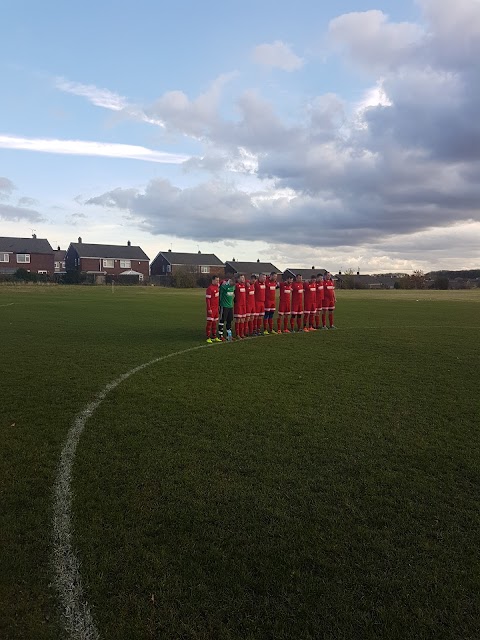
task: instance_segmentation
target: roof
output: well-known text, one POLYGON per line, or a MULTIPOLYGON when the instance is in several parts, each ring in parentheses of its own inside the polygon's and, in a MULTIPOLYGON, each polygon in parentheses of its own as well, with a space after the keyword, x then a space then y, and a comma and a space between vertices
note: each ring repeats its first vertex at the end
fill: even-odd
POLYGON ((259 274, 260 273, 270 274, 271 272, 280 273, 282 272, 276 266, 271 263, 255 262, 247 262, 227 261, 225 264, 226 267, 236 273, 243 273, 247 275, 250 274, 255 273, 259 274))
POLYGON ((327 270, 319 268, 309 269, 301 268, 297 268, 293 267, 295 268, 290 268, 285 270, 284 275, 288 272, 295 276, 301 274, 303 279, 310 279, 313 274, 315 277, 319 274, 325 275, 327 272, 327 270))
POLYGON ((0 237, 0 251, 5 252, 37 254, 53 254, 54 252, 48 240, 35 238, 31 237, 27 238, 5 237, 0 237))
POLYGON ((54 260, 57 261, 63 261, 65 260, 66 250, 55 250, 54 253, 54 260))
POLYGON ((169 263, 172 265, 206 266, 216 266, 223 267, 224 263, 214 254, 192 253, 186 253, 167 251, 160 251, 157 255, 153 262, 154 262, 161 256, 169 263))
POLYGON ((129 270, 124 271, 118 275, 122 276, 142 276, 143 274, 137 271, 131 269, 129 270))
POLYGON ((150 259, 139 246, 123 245, 88 244, 83 242, 81 243, 71 243, 69 248, 72 247, 76 250, 80 258, 102 258, 123 259, 146 260, 150 259))

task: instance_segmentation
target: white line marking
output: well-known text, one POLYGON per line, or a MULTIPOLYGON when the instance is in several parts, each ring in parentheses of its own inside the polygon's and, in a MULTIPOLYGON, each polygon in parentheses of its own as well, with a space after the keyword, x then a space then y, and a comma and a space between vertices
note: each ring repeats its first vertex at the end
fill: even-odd
POLYGON ((16 303, 11 302, 13 303, 11 303, 0 305, 0 307, 5 307, 12 306, 16 303))
POLYGON ((55 576, 54 580, 62 606, 65 626, 70 638, 77 640, 98 640, 99 634, 83 591, 79 561, 72 543, 72 492, 71 488, 72 468, 78 444, 86 423, 110 392, 128 378, 149 366, 167 359, 213 345, 203 344, 159 357, 140 365, 121 375, 112 382, 108 383, 97 395, 75 418, 70 428, 60 456, 57 477, 54 485, 53 524, 53 559, 55 576))

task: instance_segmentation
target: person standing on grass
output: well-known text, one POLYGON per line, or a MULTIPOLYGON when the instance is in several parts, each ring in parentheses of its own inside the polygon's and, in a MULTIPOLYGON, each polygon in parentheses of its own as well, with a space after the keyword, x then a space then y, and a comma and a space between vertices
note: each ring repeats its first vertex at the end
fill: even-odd
POLYGON ((316 281, 316 277, 313 273, 304 287, 304 332, 315 330, 314 324, 315 320, 317 287, 316 281))
POLYGON ((264 319, 264 332, 267 336, 270 333, 276 334, 277 332, 273 328, 273 317, 275 312, 276 302, 276 289, 278 288, 277 277, 277 273, 271 272, 270 276, 266 280, 265 314, 264 319))
POLYGON ((295 316, 297 320, 297 332, 302 330, 303 305, 304 285, 301 274, 297 274, 296 277, 295 282, 292 283, 292 312, 290 322, 290 326, 292 333, 294 330, 295 316))
POLYGON ((261 335, 262 324, 265 314, 266 283, 266 275, 261 273, 255 283, 255 295, 256 317, 256 335, 261 335))
POLYGON ((334 314, 336 299, 334 282, 331 273, 327 272, 324 277, 324 296, 322 316, 322 329, 326 329, 326 314, 328 310, 329 322, 329 329, 336 329, 334 322, 334 314))
POLYGON ((324 282, 322 274, 317 274, 316 283, 317 288, 316 303, 315 325, 316 329, 320 329, 320 322, 322 311, 323 306, 324 290, 324 282))
POLYGON ((235 286, 234 307, 235 330, 237 338, 243 339, 245 336, 246 304, 246 291, 245 276, 242 274, 237 276, 237 282, 235 286))
POLYGON ((234 280, 233 278, 228 278, 220 284, 219 294, 221 313, 219 325, 220 340, 225 341, 224 331, 226 326, 227 337, 225 340, 232 341, 232 333, 231 329, 233 320, 233 313, 235 289, 234 280))
POLYGON ((280 290, 279 308, 277 320, 277 333, 282 333, 281 321, 283 317, 283 333, 290 333, 288 326, 288 320, 291 313, 291 296, 293 279, 290 275, 284 282, 281 282, 279 286, 280 290))
POLYGON ((254 335, 256 323, 255 291, 255 283, 257 279, 257 274, 252 274, 249 281, 246 281, 246 335, 251 337, 254 335))
POLYGON ((206 298, 207 318, 206 329, 207 343, 220 342, 220 340, 216 335, 216 326, 219 319, 219 276, 212 276, 211 283, 206 291, 206 298))

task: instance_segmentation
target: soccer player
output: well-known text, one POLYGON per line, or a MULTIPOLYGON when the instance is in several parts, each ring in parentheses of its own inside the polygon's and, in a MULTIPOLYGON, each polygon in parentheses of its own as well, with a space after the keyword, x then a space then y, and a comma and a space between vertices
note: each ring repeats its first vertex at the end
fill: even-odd
POLYGON ((262 320, 263 320, 265 313, 266 282, 266 275, 261 273, 255 283, 255 295, 256 317, 256 335, 261 335, 262 320))
POLYGON ((237 276, 237 281, 235 286, 234 307, 235 330, 236 336, 240 339, 244 339, 245 335, 246 305, 246 291, 245 276, 242 274, 237 276))
POLYGON ((316 310, 316 299, 317 291, 316 276, 312 274, 308 282, 305 283, 304 290, 304 332, 315 331, 314 321, 316 310))
POLYGON ((288 318, 291 313, 291 300, 292 284, 293 280, 292 276, 289 276, 286 281, 280 283, 279 287, 280 289, 280 293, 279 308, 277 320, 277 333, 282 333, 281 323, 283 317, 283 333, 290 333, 288 326, 288 318))
POLYGON ((220 305, 222 309, 219 325, 220 340, 225 341, 224 332, 225 325, 226 325, 227 335, 227 340, 232 342, 232 333, 231 329, 233 318, 233 312, 235 287, 233 278, 229 278, 223 282, 220 287, 219 292, 220 305))
POLYGON ((297 319, 297 330, 300 331, 302 330, 303 302, 304 287, 301 274, 297 274, 296 277, 295 282, 292 283, 292 312, 290 321, 290 325, 291 331, 294 331, 294 326, 295 316, 297 319))
POLYGON ((275 312, 276 300, 276 289, 278 288, 277 277, 277 273, 271 272, 269 277, 266 280, 266 290, 265 307, 264 326, 263 324, 264 334, 268 335, 270 333, 276 334, 277 333, 273 328, 273 317, 275 312))
POLYGON ((317 307, 315 317, 315 325, 316 329, 320 329, 320 322, 322 311, 323 306, 324 290, 324 282, 322 274, 317 274, 316 282, 317 288, 317 294, 316 298, 317 302, 317 307))
POLYGON ((220 342, 220 340, 216 335, 216 325, 219 319, 219 276, 212 276, 211 283, 206 291, 206 298, 207 318, 206 329, 207 343, 220 342))
POLYGON ((328 310, 329 320, 329 329, 336 329, 334 322, 334 316, 335 304, 336 300, 334 282, 331 273, 327 272, 324 277, 324 296, 322 316, 322 329, 326 329, 326 313, 328 310))
POLYGON ((246 323, 248 327, 247 332, 247 336, 254 336, 256 328, 256 318, 255 295, 255 283, 257 279, 257 274, 252 274, 249 281, 246 281, 246 323))

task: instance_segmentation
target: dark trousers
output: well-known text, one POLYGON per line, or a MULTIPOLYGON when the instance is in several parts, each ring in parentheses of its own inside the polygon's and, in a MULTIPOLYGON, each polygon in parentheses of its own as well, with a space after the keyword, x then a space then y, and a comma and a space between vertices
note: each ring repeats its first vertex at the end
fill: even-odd
POLYGON ((227 331, 232 329, 231 328, 233 320, 233 308, 222 307, 220 319, 219 324, 219 333, 222 337, 223 334, 224 326, 225 324, 227 331))

